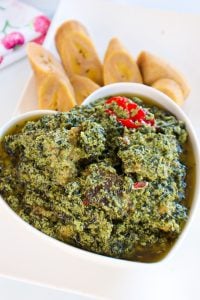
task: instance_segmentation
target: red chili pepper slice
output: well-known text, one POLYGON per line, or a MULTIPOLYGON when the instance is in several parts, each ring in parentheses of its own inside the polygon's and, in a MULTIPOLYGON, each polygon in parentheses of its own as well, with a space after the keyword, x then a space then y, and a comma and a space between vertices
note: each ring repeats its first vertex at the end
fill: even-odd
POLYGON ((127 106, 128 111, 134 110, 137 109, 138 105, 134 102, 130 103, 128 103, 127 106))
POLYGON ((136 103, 132 102, 130 102, 130 100, 128 98, 120 96, 116 96, 112 97, 106 100, 106 104, 111 104, 109 103, 115 102, 119 105, 118 106, 122 107, 124 109, 128 109, 126 110, 130 111, 137 108, 139 106, 136 103))
POLYGON ((155 121, 154 119, 148 120, 146 120, 146 112, 141 108, 134 102, 130 102, 130 99, 120 96, 115 96, 106 100, 105 104, 110 104, 113 102, 114 102, 125 111, 128 113, 129 117, 125 119, 121 118, 118 118, 117 114, 111 109, 107 109, 104 111, 110 115, 115 115, 117 119, 117 121, 121 123, 122 125, 127 127, 130 128, 137 128, 141 126, 143 125, 141 124, 150 124, 148 125, 153 126, 155 125, 155 121), (138 108, 138 110, 134 116, 131 116, 132 110, 137 110, 138 108), (137 124, 136 122, 137 120, 137 124))
POLYGON ((84 199, 82 203, 83 203, 84 206, 88 206, 90 203, 90 202, 88 199, 84 199))
POLYGON ((136 120, 141 121, 139 120, 144 120, 144 119, 146 115, 145 111, 143 109, 139 109, 136 115, 130 118, 133 120, 136 120))
POLYGON ((125 97, 117 96, 113 97, 112 97, 106 100, 106 104, 111 104, 109 103, 115 102, 119 105, 117 106, 123 107, 121 108, 126 109, 127 107, 127 102, 129 99, 125 97))
POLYGON ((135 182, 133 185, 133 189, 142 189, 147 187, 148 186, 148 182, 142 181, 138 182, 135 182))
POLYGON ((124 126, 130 128, 137 128, 141 126, 141 124, 136 124, 133 120, 129 119, 125 119, 117 118, 117 121, 123 125, 124 126))
POLYGON ((151 126, 155 126, 155 119, 151 119, 149 120, 144 120, 146 124, 149 124, 151 126))

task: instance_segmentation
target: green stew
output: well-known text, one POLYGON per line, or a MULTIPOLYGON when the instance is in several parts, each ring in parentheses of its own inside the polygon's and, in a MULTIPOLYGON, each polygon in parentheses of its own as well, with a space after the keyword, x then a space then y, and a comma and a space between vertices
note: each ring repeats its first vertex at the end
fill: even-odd
POLYGON ((23 124, 19 124, 2 138, 0 153, 0 192, 2 196, 12 209, 24 220, 47 235, 82 249, 108 256, 137 261, 151 262, 160 260, 169 250, 179 235, 188 217, 189 209, 190 188, 188 183, 194 171, 187 158, 188 138, 184 123, 178 120, 170 113, 137 97, 112 97, 108 99, 100 99, 93 104, 73 108, 70 112, 45 115, 37 120, 29 120, 23 124))

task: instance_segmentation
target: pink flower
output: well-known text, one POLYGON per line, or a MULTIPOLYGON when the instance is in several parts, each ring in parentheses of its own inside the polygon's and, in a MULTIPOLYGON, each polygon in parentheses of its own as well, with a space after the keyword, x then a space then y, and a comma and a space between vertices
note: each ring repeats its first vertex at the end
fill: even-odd
POLYGON ((46 34, 45 34, 43 35, 42 35, 39 37, 33 40, 33 42, 37 43, 38 44, 43 44, 44 40, 46 36, 46 34))
POLYGON ((14 47, 19 45, 23 45, 25 41, 23 35, 19 32, 13 32, 11 33, 6 35, 1 41, 4 46, 6 49, 10 49, 14 48, 14 47))
POLYGON ((36 17, 33 24, 34 26, 35 31, 38 32, 39 32, 44 35, 47 32, 50 25, 50 21, 47 17, 43 16, 39 16, 37 17, 36 17))
POLYGON ((0 56, 0 64, 1 64, 3 60, 3 56, 0 56))

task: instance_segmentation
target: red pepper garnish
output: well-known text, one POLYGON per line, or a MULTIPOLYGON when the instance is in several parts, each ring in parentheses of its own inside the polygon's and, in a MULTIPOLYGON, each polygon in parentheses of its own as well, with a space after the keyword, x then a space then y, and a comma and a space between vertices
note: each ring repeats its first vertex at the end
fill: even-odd
POLYGON ((133 185, 133 189, 142 189, 147 187, 148 186, 148 182, 142 181, 138 182, 135 182, 133 185))
POLYGON ((84 206, 88 206, 90 203, 91 202, 87 199, 84 199, 82 202, 84 206))
POLYGON ((144 119, 146 115, 146 114, 143 109, 139 109, 136 115, 130 118, 133 120, 136 120, 141 121, 139 120, 144 120, 144 119))
POLYGON ((118 122, 122 124, 124 126, 130 128, 137 128, 141 126, 140 122, 139 124, 136 123, 132 120, 131 119, 127 119, 117 118, 118 122))
POLYGON ((106 109, 105 111, 107 114, 116 116, 117 121, 127 128, 137 128, 142 126, 142 124, 150 124, 148 125, 153 126, 155 125, 155 121, 154 119, 148 120, 146 120, 146 112, 141 108, 135 102, 131 102, 131 100, 125 97, 119 96, 115 96, 106 100, 105 104, 110 104, 114 102, 125 111, 127 112, 128 116, 128 118, 119 118, 115 112, 111 109, 106 109))
POLYGON ((155 119, 145 120, 147 119, 144 120, 146 124, 148 124, 152 126, 155 126, 155 119))
POLYGON ((117 103, 118 106, 124 108, 122 109, 126 109, 127 107, 127 102, 128 98, 119 96, 115 96, 117 97, 112 97, 107 100, 106 103, 107 104, 109 104, 113 102, 117 103))
POLYGON ((134 102, 130 103, 128 103, 127 106, 128 111, 134 110, 137 109, 138 105, 134 102))

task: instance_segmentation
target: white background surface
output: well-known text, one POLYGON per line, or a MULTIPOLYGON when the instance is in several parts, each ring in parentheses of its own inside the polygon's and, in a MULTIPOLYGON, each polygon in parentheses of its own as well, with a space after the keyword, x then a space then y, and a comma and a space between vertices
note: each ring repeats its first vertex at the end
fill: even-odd
MULTIPOLYGON (((26 82, 30 72, 30 67, 25 59, 17 63, 0 72, 0 93, 1 97, 0 106, 0 125, 10 118, 26 82)), ((30 300, 34 299, 41 300, 51 300, 55 299, 57 300, 68 299, 72 300, 85 299, 87 298, 80 297, 70 294, 49 289, 22 283, 8 279, 0 278, 0 300, 30 300)), ((179 11, 200 13, 200 2, 197 0, 190 1, 184 0, 163 1, 137 0, 119 0, 115 2, 131 3, 147 7, 179 11)), ((198 281, 196 277, 200 276, 200 273, 193 274, 191 269, 189 273, 185 269, 185 275, 188 280, 184 280, 184 285, 185 296, 183 300, 189 299, 190 296, 192 300, 200 299, 198 281), (191 295, 190 282, 192 281, 197 283, 193 284, 194 288, 191 295), (188 289, 185 285, 187 281, 188 285, 188 289), (192 278, 194 275, 194 281, 192 278)), ((30 3, 42 9, 50 15, 52 15, 58 1, 54 0, 48 1, 49 0, 39 1, 24 0, 24 2, 30 3)), ((177 291, 173 296, 173 290, 170 293, 170 299, 176 299, 179 300, 177 291)), ((161 299, 161 294, 157 295, 155 290, 155 295, 154 300, 161 299)), ((163 289, 163 299, 165 299, 165 292, 163 289)), ((135 297, 130 295, 129 299, 133 299, 135 297)), ((148 299, 151 300, 152 293, 148 299)), ((196 249, 194 249, 194 254, 195 256, 196 249)), ((148 293, 145 293, 147 298, 148 293)), ((165 288, 170 289, 168 286, 165 288)), ((80 1, 84 3, 84 0, 80 1)), ((181 297, 182 293, 180 293, 181 297)))

